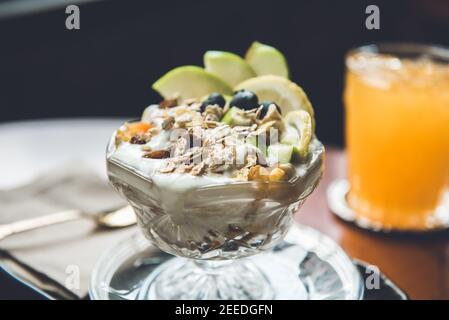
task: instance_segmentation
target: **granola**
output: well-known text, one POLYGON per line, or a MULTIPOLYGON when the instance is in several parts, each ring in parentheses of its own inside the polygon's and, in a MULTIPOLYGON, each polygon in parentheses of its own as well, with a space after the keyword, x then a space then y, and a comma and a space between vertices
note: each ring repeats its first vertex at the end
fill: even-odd
POLYGON ((226 175, 234 179, 244 181, 254 180, 261 181, 280 181, 287 180, 295 174, 294 166, 283 163, 272 161, 269 154, 270 146, 276 143, 285 131, 286 127, 279 109, 274 103, 267 106, 261 105, 247 110, 213 103, 208 104, 192 99, 185 101, 172 99, 163 101, 158 105, 152 105, 145 110, 140 125, 132 124, 127 124, 117 132, 117 143, 127 143, 141 145, 142 157, 148 159, 163 159, 166 163, 159 169, 159 173, 172 173, 189 174, 195 176, 214 174, 226 175), (225 117, 233 121, 224 121, 225 117))

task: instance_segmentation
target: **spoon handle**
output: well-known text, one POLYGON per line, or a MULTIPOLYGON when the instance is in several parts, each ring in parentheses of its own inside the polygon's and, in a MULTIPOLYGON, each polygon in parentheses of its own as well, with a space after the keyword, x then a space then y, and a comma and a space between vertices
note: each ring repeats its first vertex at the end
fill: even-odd
POLYGON ((79 219, 85 216, 81 210, 68 210, 60 212, 35 218, 32 218, 11 223, 2 225, 0 225, 0 241, 8 236, 19 233, 43 227, 70 221, 79 219))

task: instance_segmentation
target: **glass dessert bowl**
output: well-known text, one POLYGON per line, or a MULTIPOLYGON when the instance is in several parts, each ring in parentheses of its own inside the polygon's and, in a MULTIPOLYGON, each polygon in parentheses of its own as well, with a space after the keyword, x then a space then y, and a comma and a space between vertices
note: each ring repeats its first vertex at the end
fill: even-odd
POLYGON ((318 183, 322 173, 322 160, 324 149, 319 142, 315 141, 314 150, 309 162, 303 165, 304 176, 291 181, 267 182, 250 181, 246 182, 232 182, 185 189, 176 194, 154 183, 152 179, 114 158, 114 142, 109 143, 108 170, 109 179, 114 186, 128 201, 135 211, 139 225, 146 238, 162 250, 173 255, 189 259, 176 259, 167 264, 155 280, 155 291, 152 298, 167 299, 273 299, 270 285, 261 271, 249 261, 237 261, 236 259, 250 256, 268 250, 283 239, 293 222, 293 216, 318 183))
POLYGON ((180 67, 170 72, 155 83, 154 87, 165 98, 160 104, 147 107, 139 121, 126 123, 114 133, 107 147, 107 163, 108 177, 115 189, 125 197, 136 213, 138 224, 146 238, 162 250, 177 257, 161 265, 151 276, 147 299, 274 299, 271 285, 264 273, 246 257, 267 251, 283 239, 293 222, 293 216, 318 183, 322 174, 324 148, 314 135, 313 108, 301 88, 284 77, 269 75, 251 78, 237 85, 232 98, 227 87, 209 74, 194 67, 180 67))

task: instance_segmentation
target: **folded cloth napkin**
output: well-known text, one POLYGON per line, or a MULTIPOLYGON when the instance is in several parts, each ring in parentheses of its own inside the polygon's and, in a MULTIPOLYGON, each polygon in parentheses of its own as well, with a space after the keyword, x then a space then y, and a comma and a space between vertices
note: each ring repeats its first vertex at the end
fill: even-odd
MULTIPOLYGON (((132 233, 137 232, 136 227, 130 227, 121 229, 107 230, 97 228, 94 221, 89 219, 82 219, 42 228, 14 235, 0 241, 0 265, 17 276, 48 293, 59 298, 83 298, 87 297, 90 275, 96 261, 104 251, 132 233)), ((66 164, 42 175, 31 184, 10 190, 0 191, 0 224, 3 224, 69 209, 78 209, 90 212, 97 212, 126 205, 125 201, 116 193, 108 183, 83 163, 74 162, 66 164)))

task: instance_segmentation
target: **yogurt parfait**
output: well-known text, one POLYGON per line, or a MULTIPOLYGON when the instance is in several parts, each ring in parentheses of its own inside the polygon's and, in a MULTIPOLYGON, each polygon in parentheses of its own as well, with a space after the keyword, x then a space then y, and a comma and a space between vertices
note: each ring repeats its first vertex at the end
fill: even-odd
POLYGON ((246 264, 239 264, 233 272, 221 275, 222 282, 214 280, 214 285, 195 290, 188 286, 199 281, 192 268, 207 269, 201 279, 207 283, 211 268, 217 270, 230 261, 259 253, 272 247, 284 237, 293 221, 293 216, 306 198, 313 190, 321 177, 324 148, 314 135, 315 124, 313 108, 305 93, 299 86, 288 79, 288 68, 282 55, 276 48, 254 42, 244 59, 229 52, 209 51, 204 55, 205 67, 187 66, 175 68, 154 83, 153 87, 164 98, 161 102, 147 107, 139 120, 124 123, 113 135, 107 149, 108 178, 135 210, 141 230, 151 242, 165 252, 196 261, 190 267, 179 261, 166 267, 155 280, 154 298, 220 298, 226 293, 228 298, 270 298, 270 291, 259 272, 246 264), (259 290, 229 288, 229 278, 233 273, 236 278, 239 273, 246 273, 248 286, 256 285, 259 290), (174 289, 175 283, 184 283, 183 287, 174 289))

